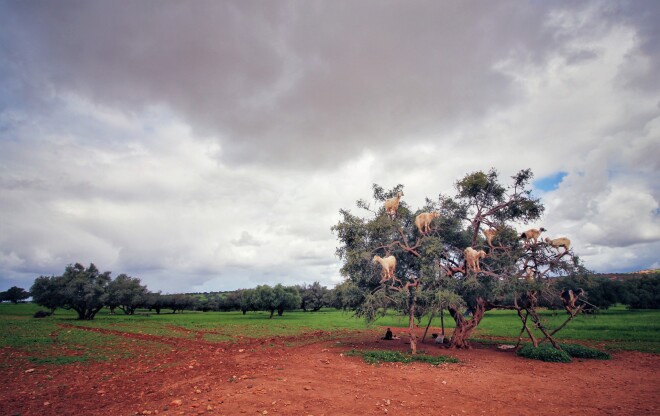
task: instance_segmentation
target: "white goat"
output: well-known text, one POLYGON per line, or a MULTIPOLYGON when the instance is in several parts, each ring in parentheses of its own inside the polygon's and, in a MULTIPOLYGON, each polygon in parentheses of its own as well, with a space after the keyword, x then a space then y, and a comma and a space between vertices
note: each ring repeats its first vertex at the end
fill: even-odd
POLYGON ((536 244, 539 237, 542 232, 547 230, 542 227, 539 229, 535 229, 533 228, 523 232, 520 236, 521 239, 525 239, 526 243, 529 243, 530 240, 533 240, 534 244, 536 244))
POLYGON ((377 255, 373 257, 372 263, 380 263, 382 268, 380 284, 388 280, 399 281, 394 276, 396 265, 396 258, 391 255, 384 258, 377 255))
POLYGON ((416 216, 415 223, 421 235, 422 234, 427 234, 430 230, 430 225, 432 221, 440 215, 438 212, 433 212, 429 213, 425 212, 416 216))
POLYGON ((385 207, 386 213, 390 215, 393 219, 396 216, 400 201, 401 197, 405 195, 401 192, 397 192, 396 196, 385 201, 384 205, 385 207))
POLYGON ((559 247, 564 247, 565 250, 564 253, 568 251, 570 247, 571 242, 569 238, 564 237, 560 237, 555 239, 545 238, 545 242, 557 250, 558 254, 559 252, 559 247))
POLYGON ((466 263, 466 271, 471 269, 477 272, 481 270, 480 268, 479 259, 487 257, 485 251, 481 250, 477 251, 471 247, 468 247, 464 250, 464 254, 466 263))
POLYGON ((493 228, 489 229, 485 229, 484 228, 483 233, 487 240, 488 244, 491 248, 493 247, 492 242, 492 240, 496 235, 498 231, 497 229, 493 228))

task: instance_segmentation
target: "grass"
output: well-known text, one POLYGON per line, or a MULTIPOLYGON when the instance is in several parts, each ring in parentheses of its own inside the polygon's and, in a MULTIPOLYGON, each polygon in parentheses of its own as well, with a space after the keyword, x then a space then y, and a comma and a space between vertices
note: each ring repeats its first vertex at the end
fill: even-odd
MULTIPOLYGON (((0 307, 0 347, 16 351, 21 358, 34 363, 66 364, 118 359, 170 349, 156 338, 152 341, 138 340, 111 334, 85 330, 85 328, 101 328, 126 333, 151 335, 155 337, 194 339, 200 337, 209 342, 230 342, 248 338, 270 338, 322 331, 311 340, 356 336, 369 332, 380 335, 381 327, 404 328, 408 325, 406 317, 390 313, 370 325, 359 319, 354 319, 351 313, 327 309, 316 312, 285 312, 283 316, 269 319, 267 312, 249 312, 245 315, 239 312, 188 312, 173 314, 165 312, 158 314, 140 311, 134 317, 121 314, 112 315, 106 310, 101 311, 93 321, 77 321, 75 313, 58 309, 55 315, 40 319, 31 318, 40 307, 30 303, 14 305, 2 303, 0 307), (149 348, 131 348, 138 343, 150 343, 149 348)), ((660 354, 660 310, 628 310, 620 305, 592 316, 580 315, 558 334, 557 339, 563 343, 579 343, 609 350, 633 350, 660 354)), ((521 327, 521 321, 513 311, 488 311, 472 340, 515 343, 521 327)), ((565 320, 566 315, 560 311, 540 311, 541 318, 549 328, 555 327, 565 320)), ((454 321, 445 314, 445 325, 450 335, 454 321)), ((438 332, 439 320, 436 316, 429 333, 438 332)), ((288 345, 293 346, 306 341, 291 340, 288 345)), ((420 325, 425 326, 429 318, 423 318, 420 325)), ((0 362, 0 368, 8 364, 0 362)))
MULTIPOLYGON (((556 339, 563 341, 572 341, 579 340, 611 350, 632 350, 644 352, 660 353, 660 310, 629 310, 619 305, 603 311, 595 315, 581 315, 576 318, 557 334, 556 339)), ((500 337, 512 340, 516 340, 522 324, 516 313, 512 311, 488 311, 474 336, 479 337, 500 337)), ((549 328, 554 328, 560 325, 567 317, 566 313, 562 311, 541 310, 539 314, 543 324, 549 328)), ((536 336, 543 337, 539 330, 534 330, 536 336)))
POLYGON ((427 363, 433 365, 439 365, 445 363, 455 363, 459 362, 456 358, 444 356, 433 356, 419 353, 415 355, 407 353, 402 353, 398 351, 384 350, 376 350, 364 351, 352 350, 346 354, 352 356, 361 356, 366 363, 373 364, 378 364, 386 362, 397 362, 407 364, 413 362, 418 362, 427 363))

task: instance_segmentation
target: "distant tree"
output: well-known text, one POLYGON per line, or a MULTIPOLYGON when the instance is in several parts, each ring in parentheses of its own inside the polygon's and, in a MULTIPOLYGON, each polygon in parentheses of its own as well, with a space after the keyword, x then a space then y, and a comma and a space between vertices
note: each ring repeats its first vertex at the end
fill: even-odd
POLYGON ((35 303, 49 309, 52 315, 58 307, 62 307, 65 303, 65 300, 63 292, 60 287, 63 283, 61 277, 50 276, 39 276, 35 281, 30 289, 30 292, 35 303))
POLYGON ((157 293, 149 292, 144 298, 141 306, 150 310, 155 310, 156 314, 160 314, 161 310, 165 307, 164 304, 165 301, 164 296, 162 296, 160 292, 157 293))
MULTIPOLYGON (((293 310, 299 308, 301 303, 301 298, 296 287, 292 286, 286 287, 281 284, 277 284, 274 288, 276 307, 278 314, 278 316, 282 316, 285 310, 293 310)), ((271 315, 272 318, 272 312, 271 315)))
POLYGON ((275 291, 270 286, 266 285, 260 285, 255 288, 255 305, 257 310, 269 311, 271 320, 273 316, 278 307, 278 302, 275 291))
POLYGON ((655 274, 653 275, 645 276, 640 278, 626 279, 624 286, 626 289, 627 296, 625 300, 629 307, 635 309, 660 309, 660 274, 655 274))
POLYGON ((316 311, 320 310, 324 306, 329 290, 318 282, 308 285, 305 284, 297 286, 297 288, 301 298, 301 304, 300 306, 305 312, 309 310, 316 311))
MULTIPOLYGON (((575 292, 580 289, 584 290, 588 298, 589 307, 595 308, 606 309, 619 302, 625 303, 626 295, 624 286, 621 282, 604 277, 597 276, 586 274, 579 274, 556 280, 554 287, 559 293, 565 289, 569 289, 575 292)), ((563 305, 559 297, 555 297, 552 303, 544 305, 553 308, 563 308, 563 305)))
POLYGON ((9 301, 15 304, 30 297, 30 293, 26 291, 22 288, 16 287, 18 286, 14 286, 4 292, 0 293, 0 301, 9 301))
POLYGON ((255 289, 242 289, 237 291, 238 297, 239 308, 244 316, 249 310, 259 310, 260 300, 260 296, 255 289))
POLYGON ((227 293, 219 297, 218 305, 218 309, 222 311, 232 311, 241 310, 240 303, 241 290, 231 292, 227 293))
POLYGON ((125 274, 120 274, 108 284, 105 300, 106 304, 114 314, 114 308, 118 307, 126 314, 133 315, 136 309, 145 303, 146 297, 149 292, 146 286, 140 284, 141 282, 139 278, 130 277, 125 274))
POLYGON ((224 299, 218 294, 210 293, 205 293, 204 295, 200 295, 197 299, 195 307, 197 310, 205 312, 211 311, 215 311, 220 310, 220 306, 224 299))
POLYGON ((170 295, 163 295, 163 307, 166 308, 172 309, 172 313, 176 313, 177 311, 181 313, 185 310, 190 310, 194 309, 196 304, 197 300, 194 296, 185 294, 174 294, 170 295))
POLYGON ((101 273, 93 263, 87 268, 78 263, 67 266, 63 275, 49 278, 43 276, 36 279, 31 291, 34 290, 33 296, 35 302, 52 310, 58 307, 75 310, 80 320, 91 320, 104 306, 107 287, 111 280, 110 272, 101 273))

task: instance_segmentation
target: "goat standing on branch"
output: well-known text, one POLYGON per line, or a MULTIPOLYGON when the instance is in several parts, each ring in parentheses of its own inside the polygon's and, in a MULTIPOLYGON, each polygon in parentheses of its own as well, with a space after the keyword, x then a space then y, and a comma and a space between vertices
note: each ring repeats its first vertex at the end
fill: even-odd
POLYGON ((434 212, 428 213, 427 211, 416 216, 415 220, 415 224, 417 227, 420 233, 424 235, 430 231, 430 225, 432 221, 440 215, 438 212, 434 212))
POLYGON ((395 277, 394 274, 396 267, 396 258, 391 255, 383 258, 375 254, 372 261, 373 264, 380 263, 382 270, 381 275, 381 279, 380 284, 388 280, 392 280, 392 284, 395 281, 401 281, 395 277))
POLYGON ((484 228, 483 233, 487 240, 489 247, 493 248, 492 240, 495 236, 497 233, 497 229, 493 228, 489 229, 485 229, 484 228))
POLYGON ((475 251, 472 247, 468 247, 464 250, 464 254, 466 263, 466 273, 470 269, 476 272, 481 271, 479 263, 479 258, 486 258, 486 254, 484 250, 475 251))
POLYGON ((555 239, 545 238, 545 242, 557 250, 557 251, 559 255, 559 247, 564 247, 564 253, 565 253, 569 250, 571 242, 568 238, 564 237, 560 237, 555 239))
POLYGON ((542 227, 539 229, 535 229, 533 228, 523 232, 520 236, 521 239, 525 239, 525 243, 529 243, 532 239, 535 245, 536 244, 540 235, 543 231, 548 231, 542 227))
POLYGON ((401 197, 405 195, 401 192, 397 192, 396 196, 385 201, 385 204, 384 204, 386 212, 392 219, 396 217, 397 212, 399 205, 401 197))

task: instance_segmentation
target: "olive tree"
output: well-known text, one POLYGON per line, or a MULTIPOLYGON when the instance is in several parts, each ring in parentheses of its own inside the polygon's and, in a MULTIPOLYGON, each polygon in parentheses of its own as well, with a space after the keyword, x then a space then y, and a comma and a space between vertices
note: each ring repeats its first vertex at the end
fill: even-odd
POLYGON ((532 178, 531 170, 522 170, 512 177, 512 183, 506 187, 500 184, 497 171, 479 171, 467 175, 455 183, 456 193, 452 196, 441 194, 435 199, 426 199, 424 206, 414 210, 402 199, 395 216, 385 213, 383 202, 403 191, 403 184, 388 191, 377 185, 372 186, 375 205, 362 199, 356 203, 363 216, 344 209, 340 210, 341 219, 333 228, 340 243, 336 253, 343 262, 341 273, 346 279, 339 294, 344 306, 353 309, 357 315, 372 321, 391 307, 409 315, 410 341, 412 353, 416 352, 415 319, 425 312, 447 309, 456 324, 449 345, 454 348, 469 348, 468 340, 488 310, 496 308, 516 309, 530 337, 537 343, 527 325, 528 316, 539 326, 543 327, 535 310, 541 296, 558 296, 552 288, 550 278, 574 273, 581 266, 572 251, 558 252, 541 240, 524 242, 514 227, 541 219, 544 209, 540 201, 532 196, 529 184, 532 178), (466 267, 464 252, 467 247, 485 251, 485 258, 479 260, 479 270, 466 267), (392 278, 382 274, 381 266, 373 258, 377 256, 395 256, 396 268, 392 278), (414 219, 423 212, 440 214, 431 223, 429 230, 418 230, 414 219), (496 229, 497 233, 490 246, 482 234, 485 229, 496 229))

